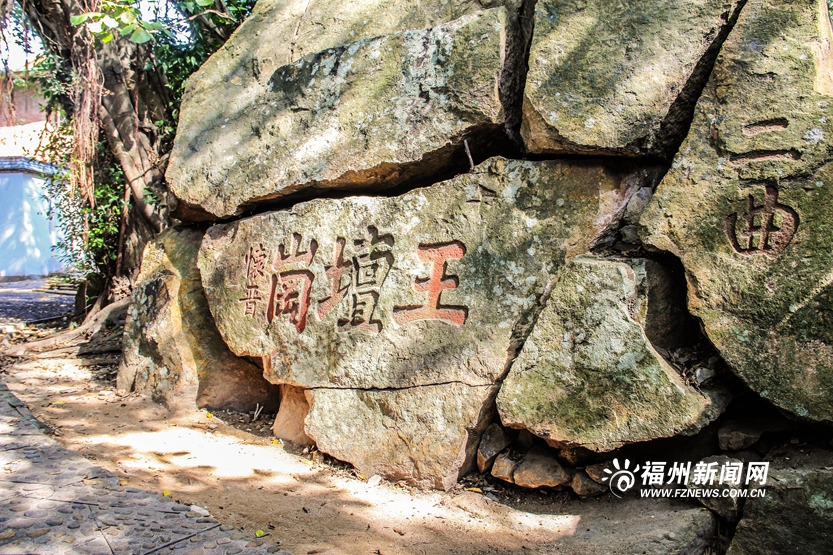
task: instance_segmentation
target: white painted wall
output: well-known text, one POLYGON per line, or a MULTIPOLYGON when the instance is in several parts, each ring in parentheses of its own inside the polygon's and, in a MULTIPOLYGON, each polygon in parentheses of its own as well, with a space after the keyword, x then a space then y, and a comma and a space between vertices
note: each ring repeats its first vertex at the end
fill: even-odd
POLYGON ((52 247, 58 240, 57 230, 47 218, 48 203, 43 197, 44 179, 34 174, 23 172, 0 172, 0 277, 11 276, 43 275, 62 270, 62 264, 53 256, 52 247))

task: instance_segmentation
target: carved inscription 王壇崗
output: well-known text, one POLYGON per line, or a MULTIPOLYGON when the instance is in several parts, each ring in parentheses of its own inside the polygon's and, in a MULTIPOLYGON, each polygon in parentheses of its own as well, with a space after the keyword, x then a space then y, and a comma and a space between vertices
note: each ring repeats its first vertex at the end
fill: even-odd
POLYGON ((443 291, 457 288, 459 282, 457 276, 447 276, 445 272, 447 260, 461 260, 466 251, 465 246, 459 240, 450 243, 437 245, 419 245, 418 256, 424 262, 429 262, 433 265, 429 278, 416 278, 413 285, 415 291, 427 293, 427 299, 424 305, 394 308, 393 319, 399 324, 420 320, 440 320, 456 326, 461 326, 466 320, 469 310, 463 306, 441 305, 441 295, 443 291))
MULTIPOLYGON (((262 244, 251 246, 244 260, 246 276, 246 295, 238 300, 243 303, 245 316, 254 317, 265 308, 266 323, 270 324, 278 318, 286 317, 300 334, 305 330, 311 305, 315 303, 314 313, 321 322, 345 302, 346 308, 336 322, 339 332, 359 331, 378 334, 384 325, 376 313, 384 283, 394 264, 394 237, 390 234, 381 234, 375 226, 369 226, 365 234, 349 238, 337 236, 329 264, 325 264, 322 278, 327 280, 329 295, 319 299, 311 299, 311 293, 316 276, 312 269, 319 243, 311 238, 304 249, 302 234, 293 233, 289 246, 281 243, 270 264, 268 254, 262 244), (261 283, 266 280, 270 291, 265 298, 261 293, 261 283), (271 269, 271 276, 264 278, 271 269)), ((413 290, 426 296, 423 304, 394 307, 391 317, 397 325, 423 320, 436 320, 455 326, 464 325, 468 315, 468 307, 441 304, 441 296, 444 291, 456 289, 459 284, 458 276, 446 274, 447 260, 461 260, 467 251, 465 245, 458 240, 447 243, 419 244, 416 254, 421 261, 432 265, 428 276, 414 276, 413 290)))
POLYGON ((300 251, 302 236, 297 233, 293 233, 292 243, 288 255, 284 244, 280 245, 272 265, 275 272, 272 276, 267 313, 267 322, 271 323, 276 316, 287 315, 300 334, 306 328, 306 320, 310 302, 310 293, 314 277, 309 267, 317 251, 318 245, 316 240, 311 240, 306 251, 300 251))
POLYGON ((749 256, 763 254, 772 256, 781 252, 789 244, 796 232, 799 224, 799 218, 797 212, 792 208, 778 202, 778 191, 776 187, 768 185, 765 188, 765 196, 763 205, 756 205, 754 195, 747 196, 747 211, 743 214, 731 213, 724 222, 725 231, 734 251, 740 254, 749 256), (742 228, 738 229, 740 223, 742 228))
POLYGON ((369 237, 353 239, 351 252, 346 261, 344 257, 347 242, 345 238, 337 237, 332 264, 324 269, 330 283, 330 295, 319 301, 316 312, 320 321, 335 308, 346 297, 349 303, 348 318, 338 320, 338 331, 356 330, 377 333, 382 330, 382 323, 374 317, 382 286, 393 263, 392 249, 394 242, 392 235, 380 236, 375 226, 368 227, 369 237))

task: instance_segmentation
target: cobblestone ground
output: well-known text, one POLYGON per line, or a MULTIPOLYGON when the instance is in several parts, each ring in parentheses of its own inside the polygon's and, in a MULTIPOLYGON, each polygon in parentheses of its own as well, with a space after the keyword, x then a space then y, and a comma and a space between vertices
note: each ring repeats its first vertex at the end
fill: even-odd
POLYGON ((44 427, 0 381, 0 521, 0 555, 140 555, 173 553, 178 555, 265 554, 292 555, 261 539, 252 539, 200 511, 178 504, 166 497, 136 489, 122 487, 116 477, 64 448, 45 434, 44 427))
POLYGON ((44 292, 48 287, 47 281, 43 279, 16 282, 0 283, 0 324, 9 323, 18 323, 52 317, 62 316, 73 310, 74 302, 74 296, 44 292))

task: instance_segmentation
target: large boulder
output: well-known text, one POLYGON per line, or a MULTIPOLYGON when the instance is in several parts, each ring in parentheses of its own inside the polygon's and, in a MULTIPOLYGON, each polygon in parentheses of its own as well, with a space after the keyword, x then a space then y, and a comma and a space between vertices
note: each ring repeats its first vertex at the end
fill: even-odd
POLYGON ((471 464, 479 435, 487 424, 494 388, 540 309, 541 300, 567 259, 585 251, 609 235, 640 182, 595 163, 508 161, 497 157, 452 180, 394 198, 370 197, 310 201, 287 209, 209 228, 198 260, 209 304, 225 341, 237 355, 261 358, 269 381, 304 388, 311 405, 305 429, 330 455, 359 464, 369 472, 403 478, 385 459, 393 445, 425 467, 431 459, 431 469, 412 473, 409 480, 447 485, 449 477, 471 464), (352 409, 337 412, 343 434, 327 433, 324 418, 333 418, 314 405, 323 402, 352 409), (385 445, 385 449, 374 453, 372 444, 385 445), (356 454, 355 446, 364 444, 364 453, 356 454), (395 398, 402 411, 390 409, 395 398), (433 398, 421 389, 431 387, 433 398))
POLYGON ((305 429, 315 440, 319 450, 349 461, 365 475, 378 474, 391 481, 403 480, 418 487, 444 489, 451 488, 461 476, 471 470, 479 438, 493 415, 490 409, 498 386, 472 386, 460 383, 425 386, 407 389, 377 390, 316 388, 309 390, 311 410, 305 421, 305 429))
POLYGON ((668 276, 658 262, 644 259, 604 259, 578 256, 562 271, 546 305, 505 380, 497 399, 500 417, 505 426, 528 429, 554 446, 577 445, 597 451, 608 451, 629 443, 682 434, 693 434, 721 414, 730 397, 721 389, 698 389, 684 379, 657 351, 651 340, 659 342, 676 341, 673 325, 656 326, 653 319, 661 318, 671 304, 665 296, 671 289, 664 283, 668 276))
MULTIPOLYGON (((500 99, 520 58, 508 49, 512 16, 503 7, 472 13, 431 28, 352 39, 272 69, 252 85, 254 93, 231 98, 231 102, 217 102, 218 94, 231 86, 212 77, 194 77, 205 94, 194 94, 184 106, 167 175, 171 190, 179 200, 178 215, 188 219, 218 219, 240 214, 251 206, 294 194, 307 195, 317 189, 352 189, 375 190, 437 178, 468 166, 464 141, 477 156, 503 140, 505 112, 500 99)), ((250 34, 242 31, 231 40, 236 44, 219 55, 222 60, 250 34)), ((223 66, 218 59, 202 71, 214 76, 223 66)))
POLYGON ((833 88, 832 27, 824 0, 750 0, 725 44, 711 78, 697 106, 690 133, 640 221, 643 240, 655 248, 672 252, 682 260, 688 277, 690 310, 702 320, 706 333, 736 374, 764 398, 803 418, 833 421, 833 221, 833 170, 831 145, 833 88))
POLYGON ((764 486, 757 480, 752 480, 743 510, 743 515, 729 549, 727 555, 776 555, 833 554, 833 451, 810 448, 806 449, 781 449, 770 457, 768 470, 764 486))
POLYGON ((522 135, 528 150, 536 153, 590 152, 635 155, 655 154, 671 156, 670 148, 679 144, 678 136, 685 131, 694 104, 720 47, 744 2, 739 0, 695 0, 611 2, 607 0, 540 0, 536 5, 527 84, 524 93, 522 135))
POLYGON ((253 411, 258 403, 270 411, 277 408, 277 388, 264 379, 258 367, 230 352, 217 331, 204 294, 197 265, 197 256, 203 234, 199 230, 170 228, 146 245, 140 273, 134 288, 123 335, 123 359, 118 371, 117 382, 118 389, 149 394, 155 400, 174 410, 199 408, 253 411))
POLYGON ((465 15, 500 6, 504 2, 485 0, 463 0, 452 2, 445 0, 428 0, 421 2, 418 9, 404 2, 390 2, 361 4, 330 0, 259 0, 248 17, 231 37, 188 80, 180 112, 177 147, 189 143, 203 132, 247 111, 258 98, 269 91, 271 77, 278 68, 297 61, 305 56, 365 39, 388 35, 407 30, 426 29, 448 23, 465 15))

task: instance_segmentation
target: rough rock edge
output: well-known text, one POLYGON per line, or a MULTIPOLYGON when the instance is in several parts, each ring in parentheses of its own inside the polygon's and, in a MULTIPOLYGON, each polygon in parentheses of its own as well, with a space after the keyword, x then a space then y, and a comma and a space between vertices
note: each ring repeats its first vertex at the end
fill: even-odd
MULTIPOLYGON (((554 440, 524 422, 504 422, 501 417, 501 424, 504 428, 526 431, 546 441, 549 446, 556 449, 571 448, 588 449, 597 453, 611 453, 626 446, 679 436, 693 436, 718 419, 725 410, 732 398, 732 394, 727 386, 719 382, 704 390, 694 385, 688 386, 712 401, 701 417, 705 419, 703 423, 694 422, 675 430, 669 435, 648 439, 622 442, 608 449, 598 450, 585 444, 563 440, 554 440), (720 401, 723 401, 722 407, 718 406, 720 401)), ((502 386, 505 379, 541 315, 558 280, 563 274, 563 268, 548 285, 543 302, 537 303, 533 321, 525 331, 524 335, 500 379, 496 384, 502 386)), ((685 382, 669 359, 662 353, 666 351, 647 335, 647 320, 645 325, 640 324, 645 342, 657 359, 665 363, 665 372, 671 372, 685 382)), ((636 256, 591 256, 590 259, 600 262, 606 261, 623 262, 641 258, 636 256)), ((648 286, 647 282, 640 282, 636 288, 647 296, 648 286)), ((695 318, 689 311, 687 303, 681 307, 689 318, 695 318)), ((650 259, 666 269, 664 263, 656 259, 650 259)), ((701 340, 707 340, 706 336, 702 334, 701 340)), ((681 285, 677 283, 671 286, 677 287, 681 285)))
POLYGON ((444 147, 424 153, 421 160, 401 164, 387 163, 360 171, 347 172, 335 180, 309 182, 284 189, 240 204, 232 215, 226 216, 211 213, 202 207, 178 198, 172 193, 167 196, 172 217, 189 222, 225 222, 267 211, 288 207, 304 200, 334 198, 346 195, 372 194, 395 188, 399 194, 447 180, 470 169, 467 151, 471 151, 474 165, 497 155, 518 153, 523 151, 520 129, 522 118, 522 108, 534 23, 534 11, 537 0, 524 0, 518 9, 506 5, 505 41, 498 95, 504 115, 504 124, 473 126, 461 134, 450 138, 444 147))
POLYGON ((307 182, 241 203, 233 214, 226 216, 214 214, 201 207, 170 195, 170 204, 173 217, 189 222, 201 222, 224 223, 270 211, 291 207, 296 204, 311 200, 341 198, 350 195, 387 196, 393 194, 404 194, 416 189, 433 185, 468 171, 469 165, 465 148, 466 141, 476 164, 510 148, 501 125, 485 124, 471 127, 463 133, 450 138, 445 146, 430 152, 426 152, 420 160, 401 164, 386 163, 360 171, 352 171, 344 174, 335 180, 307 182))
POLYGON ((525 101, 524 105, 528 107, 527 118, 534 117, 542 122, 538 127, 546 130, 553 143, 559 144, 561 148, 551 148, 534 151, 538 155, 548 156, 569 155, 600 155, 626 157, 658 156, 664 160, 670 161, 686 137, 693 118, 696 104, 708 82, 723 44, 733 29, 748 0, 740 0, 732 13, 722 14, 724 23, 715 34, 710 44, 693 68, 691 73, 661 122, 655 135, 649 135, 619 148, 610 149, 580 144, 566 139, 555 129, 549 128, 535 110, 525 101))

